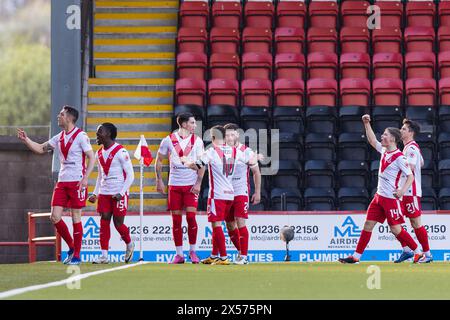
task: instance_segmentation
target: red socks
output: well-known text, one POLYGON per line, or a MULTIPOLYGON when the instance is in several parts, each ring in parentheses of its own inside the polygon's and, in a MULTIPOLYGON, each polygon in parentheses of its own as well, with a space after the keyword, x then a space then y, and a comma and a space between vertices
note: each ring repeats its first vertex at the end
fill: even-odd
POLYGON ((198 229, 195 214, 194 212, 188 212, 186 213, 186 217, 188 228, 188 233, 189 243, 192 245, 196 244, 197 236, 197 231, 198 229))
POLYGON ((57 231, 61 237, 67 244, 70 250, 71 248, 71 251, 74 247, 74 245, 72 237, 64 221, 61 219, 60 221, 55 224, 54 225, 57 231))
POLYGON ((102 250, 108 250, 109 248, 109 242, 111 233, 110 232, 110 220, 106 220, 102 219, 100 221, 100 245, 102 250))
POLYGON ((247 256, 248 255, 248 251, 249 235, 248 230, 246 226, 242 226, 244 227, 238 228, 239 232, 240 238, 239 236, 240 242, 240 249, 241 255, 247 256))
POLYGON ((174 242, 176 247, 182 246, 183 241, 182 226, 182 215, 172 214, 173 226, 173 236, 174 242))
POLYGON ((358 241, 357 247, 355 251, 357 253, 362 255, 365 249, 370 241, 371 236, 372 232, 370 232, 363 230, 361 233, 361 235, 358 241))
POLYGON ((116 229, 119 233, 126 244, 129 244, 131 241, 131 239, 128 227, 124 224, 122 224, 118 226, 116 224, 116 229))
POLYGON ((225 238, 222 227, 220 226, 213 228, 213 238, 215 242, 221 257, 223 257, 227 256, 225 240, 225 238))
POLYGON ((82 223, 80 222, 78 223, 73 223, 73 236, 74 248, 74 252, 73 256, 76 258, 80 258, 81 245, 82 245, 83 230, 82 223))
POLYGON ((236 228, 233 230, 228 230, 228 233, 231 240, 234 245, 239 253, 241 250, 240 241, 239 237, 240 238, 239 230, 240 229, 236 228))
POLYGON ((415 233, 419 242, 420 243, 422 247, 422 251, 425 252, 429 251, 430 249, 429 245, 428 236, 426 229, 425 230, 424 226, 419 227, 421 228, 415 229, 415 233))
POLYGON ((402 243, 402 240, 411 250, 415 251, 416 250, 418 246, 414 240, 409 234, 408 232, 407 232, 402 228, 400 233, 396 236, 398 240, 402 243))

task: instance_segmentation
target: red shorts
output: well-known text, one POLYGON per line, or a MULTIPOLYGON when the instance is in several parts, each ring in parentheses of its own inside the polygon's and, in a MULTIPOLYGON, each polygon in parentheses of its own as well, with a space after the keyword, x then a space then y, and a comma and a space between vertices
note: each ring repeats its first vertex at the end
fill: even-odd
POLYGON ((97 212, 100 213, 112 213, 114 217, 115 216, 126 216, 128 203, 128 194, 124 194, 126 195, 119 201, 116 200, 111 197, 114 195, 101 195, 101 193, 98 197, 97 212))
POLYGON ((402 204, 402 208, 404 215, 408 218, 416 218, 421 216, 421 206, 420 197, 414 196, 403 196, 402 204))
POLYGON ((56 186, 55 186, 51 202, 51 206, 60 206, 65 208, 78 209, 84 208, 86 205, 86 201, 88 193, 87 187, 83 192, 79 192, 79 187, 77 186, 79 182, 75 181, 73 182, 57 182, 56 186))
POLYGON ((211 199, 209 197, 207 205, 208 222, 219 222, 224 221, 225 217, 227 217, 228 216, 233 204, 233 200, 211 199))
POLYGON ((242 195, 238 196, 235 196, 233 202, 232 207, 229 212, 229 214, 225 216, 225 221, 227 222, 231 222, 238 218, 248 219, 249 197, 246 195, 242 195))
POLYGON ((367 212, 367 220, 376 221, 383 224, 386 219, 389 225, 395 225, 404 223, 402 211, 402 206, 400 201, 396 199, 387 198, 382 196, 376 193, 374 197, 369 206, 367 212))
POLYGON ((188 207, 192 207, 197 208, 198 204, 198 195, 191 192, 192 185, 190 186, 169 186, 168 191, 168 210, 173 211, 179 211, 184 209, 188 207))

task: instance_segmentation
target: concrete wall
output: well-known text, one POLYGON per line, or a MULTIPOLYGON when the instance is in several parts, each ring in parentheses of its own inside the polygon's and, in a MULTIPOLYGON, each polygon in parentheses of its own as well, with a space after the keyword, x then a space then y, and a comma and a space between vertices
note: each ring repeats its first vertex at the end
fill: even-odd
MULTIPOLYGON (((45 155, 37 155, 28 150, 16 137, 0 136, 0 242, 9 241, 27 241, 28 234, 27 211, 40 212, 49 212, 53 186, 51 175, 51 154, 45 155)), ((28 247, 8 247, 0 246, 0 263, 23 263, 28 262, 28 247)), ((37 225, 36 236, 47 236, 54 235, 55 231, 48 219, 42 218, 37 225)), ((38 247, 38 260, 54 260, 54 247, 38 247)), ((31 137, 34 141, 42 142, 46 141, 46 137, 31 137)))

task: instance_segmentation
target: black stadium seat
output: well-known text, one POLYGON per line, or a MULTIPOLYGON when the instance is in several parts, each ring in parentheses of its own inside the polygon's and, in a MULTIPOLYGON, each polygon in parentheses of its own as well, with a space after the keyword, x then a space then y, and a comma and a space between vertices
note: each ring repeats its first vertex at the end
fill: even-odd
POLYGON ((365 114, 369 114, 369 108, 364 106, 342 106, 339 110, 339 127, 341 133, 348 132, 354 132, 359 133, 364 132, 364 126, 362 120, 362 116, 365 114))
MULTIPOLYGON (((279 132, 279 154, 280 160, 288 160, 301 161, 303 153, 303 137, 298 134, 290 132, 279 132)), ((272 151, 273 153, 273 146, 272 151)))
POLYGON ((366 188, 348 188, 344 187, 339 189, 338 194, 339 210, 366 210, 368 206, 369 202, 369 196, 366 188))
POLYGON ((403 111, 401 107, 381 106, 377 107, 375 106, 372 111, 372 127, 374 132, 378 132, 382 133, 388 127, 395 127, 400 128, 404 115, 403 111))
POLYGON ((209 105, 206 111, 207 113, 207 127, 210 128, 216 125, 223 125, 229 123, 239 123, 239 115, 238 110, 236 107, 225 105, 209 105))
POLYGON ((338 163, 337 171, 339 179, 339 187, 358 187, 362 188, 368 186, 369 178, 369 170, 367 162, 363 161, 353 160, 343 160, 338 163))
POLYGON ((450 159, 450 132, 441 132, 439 135, 438 139, 439 151, 439 159, 441 160, 446 159, 450 159))
POLYGON ((439 128, 440 132, 450 132, 450 106, 448 105, 441 105, 439 108, 439 128))
POLYGON ((415 137, 415 141, 417 142, 420 147, 422 155, 424 159, 435 160, 437 159, 436 142, 436 136, 431 133, 421 133, 415 137))
POLYGON ((329 160, 336 161, 336 139, 333 135, 324 133, 310 133, 306 135, 305 142, 305 160, 329 160))
POLYGON ((311 187, 330 188, 335 188, 335 166, 332 161, 322 160, 310 160, 305 162, 304 176, 305 186, 307 188, 311 187))
POLYGON ((245 130, 251 129, 260 130, 269 128, 270 120, 270 109, 265 107, 243 107, 241 110, 240 116, 242 128, 245 130))
POLYGON ((439 205, 441 210, 450 210, 450 188, 441 188, 439 192, 439 205))
POLYGON ((333 107, 325 106, 311 106, 306 109, 306 129, 308 133, 322 133, 335 134, 336 129, 337 125, 337 108, 333 107))
POLYGON ((335 210, 335 204, 336 202, 334 189, 330 188, 307 188, 304 193, 305 211, 328 211, 335 210))
POLYGON ((370 162, 370 188, 372 189, 377 187, 378 181, 378 176, 380 160, 374 160, 370 162))
POLYGON ((428 160, 424 160, 424 164, 421 169, 422 187, 428 187, 432 188, 436 186, 437 186, 438 179, 436 163, 434 161, 428 160))
MULTIPOLYGON (((299 188, 302 180, 302 167, 298 161, 286 160, 280 160, 278 163, 278 172, 271 177, 271 187, 284 188, 299 188)), ((272 167, 276 165, 276 163, 272 163, 272 167)))
POLYGON ((438 208, 438 200, 435 192, 434 189, 426 187, 424 188, 423 186, 422 191, 421 204, 422 210, 437 210, 438 208))
POLYGON ((274 107, 273 114, 274 126, 272 127, 278 129, 282 132, 290 132, 300 134, 304 133, 304 107, 274 107))
POLYGON ((281 200, 282 194, 285 194, 286 200, 286 211, 297 211, 302 210, 303 203, 302 196, 299 189, 291 188, 275 188, 271 190, 271 210, 278 211, 282 211, 282 202, 281 200))
POLYGON ((338 148, 339 160, 357 160, 364 161, 368 160, 369 156, 368 144, 367 139, 364 133, 340 133, 338 143, 338 148))
POLYGON ((443 187, 450 187, 450 159, 446 159, 444 160, 440 160, 438 166, 439 178, 440 186, 443 187))

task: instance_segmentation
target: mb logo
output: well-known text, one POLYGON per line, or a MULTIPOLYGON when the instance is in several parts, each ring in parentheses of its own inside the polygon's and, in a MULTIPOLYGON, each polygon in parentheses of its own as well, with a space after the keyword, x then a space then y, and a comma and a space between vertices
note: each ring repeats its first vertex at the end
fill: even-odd
POLYGON ((346 237, 344 236, 353 237, 359 237, 361 233, 361 231, 351 217, 352 216, 347 216, 345 220, 341 226, 335 226, 334 229, 334 237, 346 237))
POLYGON ((88 237, 92 239, 99 238, 100 234, 100 229, 98 225, 95 221, 93 217, 90 217, 87 221, 83 227, 83 228, 85 231, 84 235, 83 233, 83 238, 87 238, 88 237))

